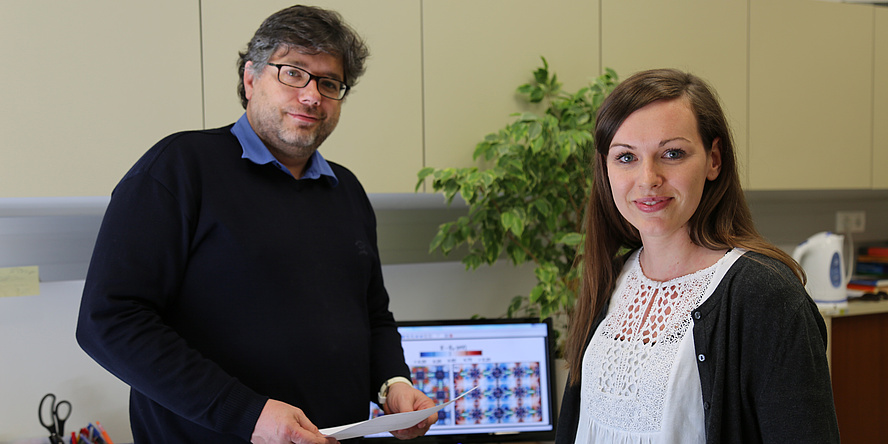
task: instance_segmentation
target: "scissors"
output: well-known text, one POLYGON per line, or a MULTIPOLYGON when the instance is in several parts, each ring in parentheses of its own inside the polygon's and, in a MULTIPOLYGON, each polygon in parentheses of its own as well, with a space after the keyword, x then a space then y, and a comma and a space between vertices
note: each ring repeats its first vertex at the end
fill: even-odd
POLYGON ((44 395, 40 403, 38 414, 41 425, 45 427, 50 433, 50 443, 55 444, 63 444, 64 424, 71 414, 71 404, 66 400, 56 402, 56 396, 51 393, 44 395), (50 400, 48 414, 49 420, 45 420, 47 411, 44 407, 46 400, 50 400))

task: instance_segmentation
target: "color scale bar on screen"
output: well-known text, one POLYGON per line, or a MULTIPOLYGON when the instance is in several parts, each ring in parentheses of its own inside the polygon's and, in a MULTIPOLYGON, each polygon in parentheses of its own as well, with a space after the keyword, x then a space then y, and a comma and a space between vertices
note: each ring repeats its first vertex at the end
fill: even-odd
POLYGON ((478 350, 476 351, 453 351, 455 352, 446 351, 420 352, 420 357, 424 358, 435 357, 463 356, 482 356, 482 351, 478 350))

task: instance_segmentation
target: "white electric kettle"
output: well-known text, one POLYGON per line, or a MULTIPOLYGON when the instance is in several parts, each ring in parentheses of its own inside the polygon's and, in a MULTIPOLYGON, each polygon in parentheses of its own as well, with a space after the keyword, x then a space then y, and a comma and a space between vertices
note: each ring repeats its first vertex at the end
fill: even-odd
POLYGON ((792 255, 795 260, 800 263, 807 276, 807 283, 806 288, 809 294, 818 305, 829 306, 847 305, 847 285, 851 277, 850 267, 846 267, 843 254, 844 236, 828 232, 819 232, 797 246, 792 255))

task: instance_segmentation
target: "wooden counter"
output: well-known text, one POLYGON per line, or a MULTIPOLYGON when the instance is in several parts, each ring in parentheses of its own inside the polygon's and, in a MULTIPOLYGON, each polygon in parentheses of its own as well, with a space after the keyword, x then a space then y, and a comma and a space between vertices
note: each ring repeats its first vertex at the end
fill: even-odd
POLYGON ((828 350, 835 402, 842 442, 846 444, 888 442, 888 375, 888 300, 877 301, 850 301, 847 309, 837 310, 820 309, 828 328, 828 350))

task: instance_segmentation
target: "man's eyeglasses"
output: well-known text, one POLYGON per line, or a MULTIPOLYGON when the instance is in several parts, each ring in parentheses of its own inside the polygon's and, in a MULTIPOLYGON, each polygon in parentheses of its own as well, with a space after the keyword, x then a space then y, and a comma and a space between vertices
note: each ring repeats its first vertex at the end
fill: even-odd
POLYGON ((278 80, 285 85, 297 88, 303 88, 309 84, 312 79, 316 80, 317 91, 323 96, 335 100, 342 100, 347 93, 350 87, 342 81, 327 77, 316 76, 301 68, 291 65, 284 64, 266 63, 278 69, 278 80))

